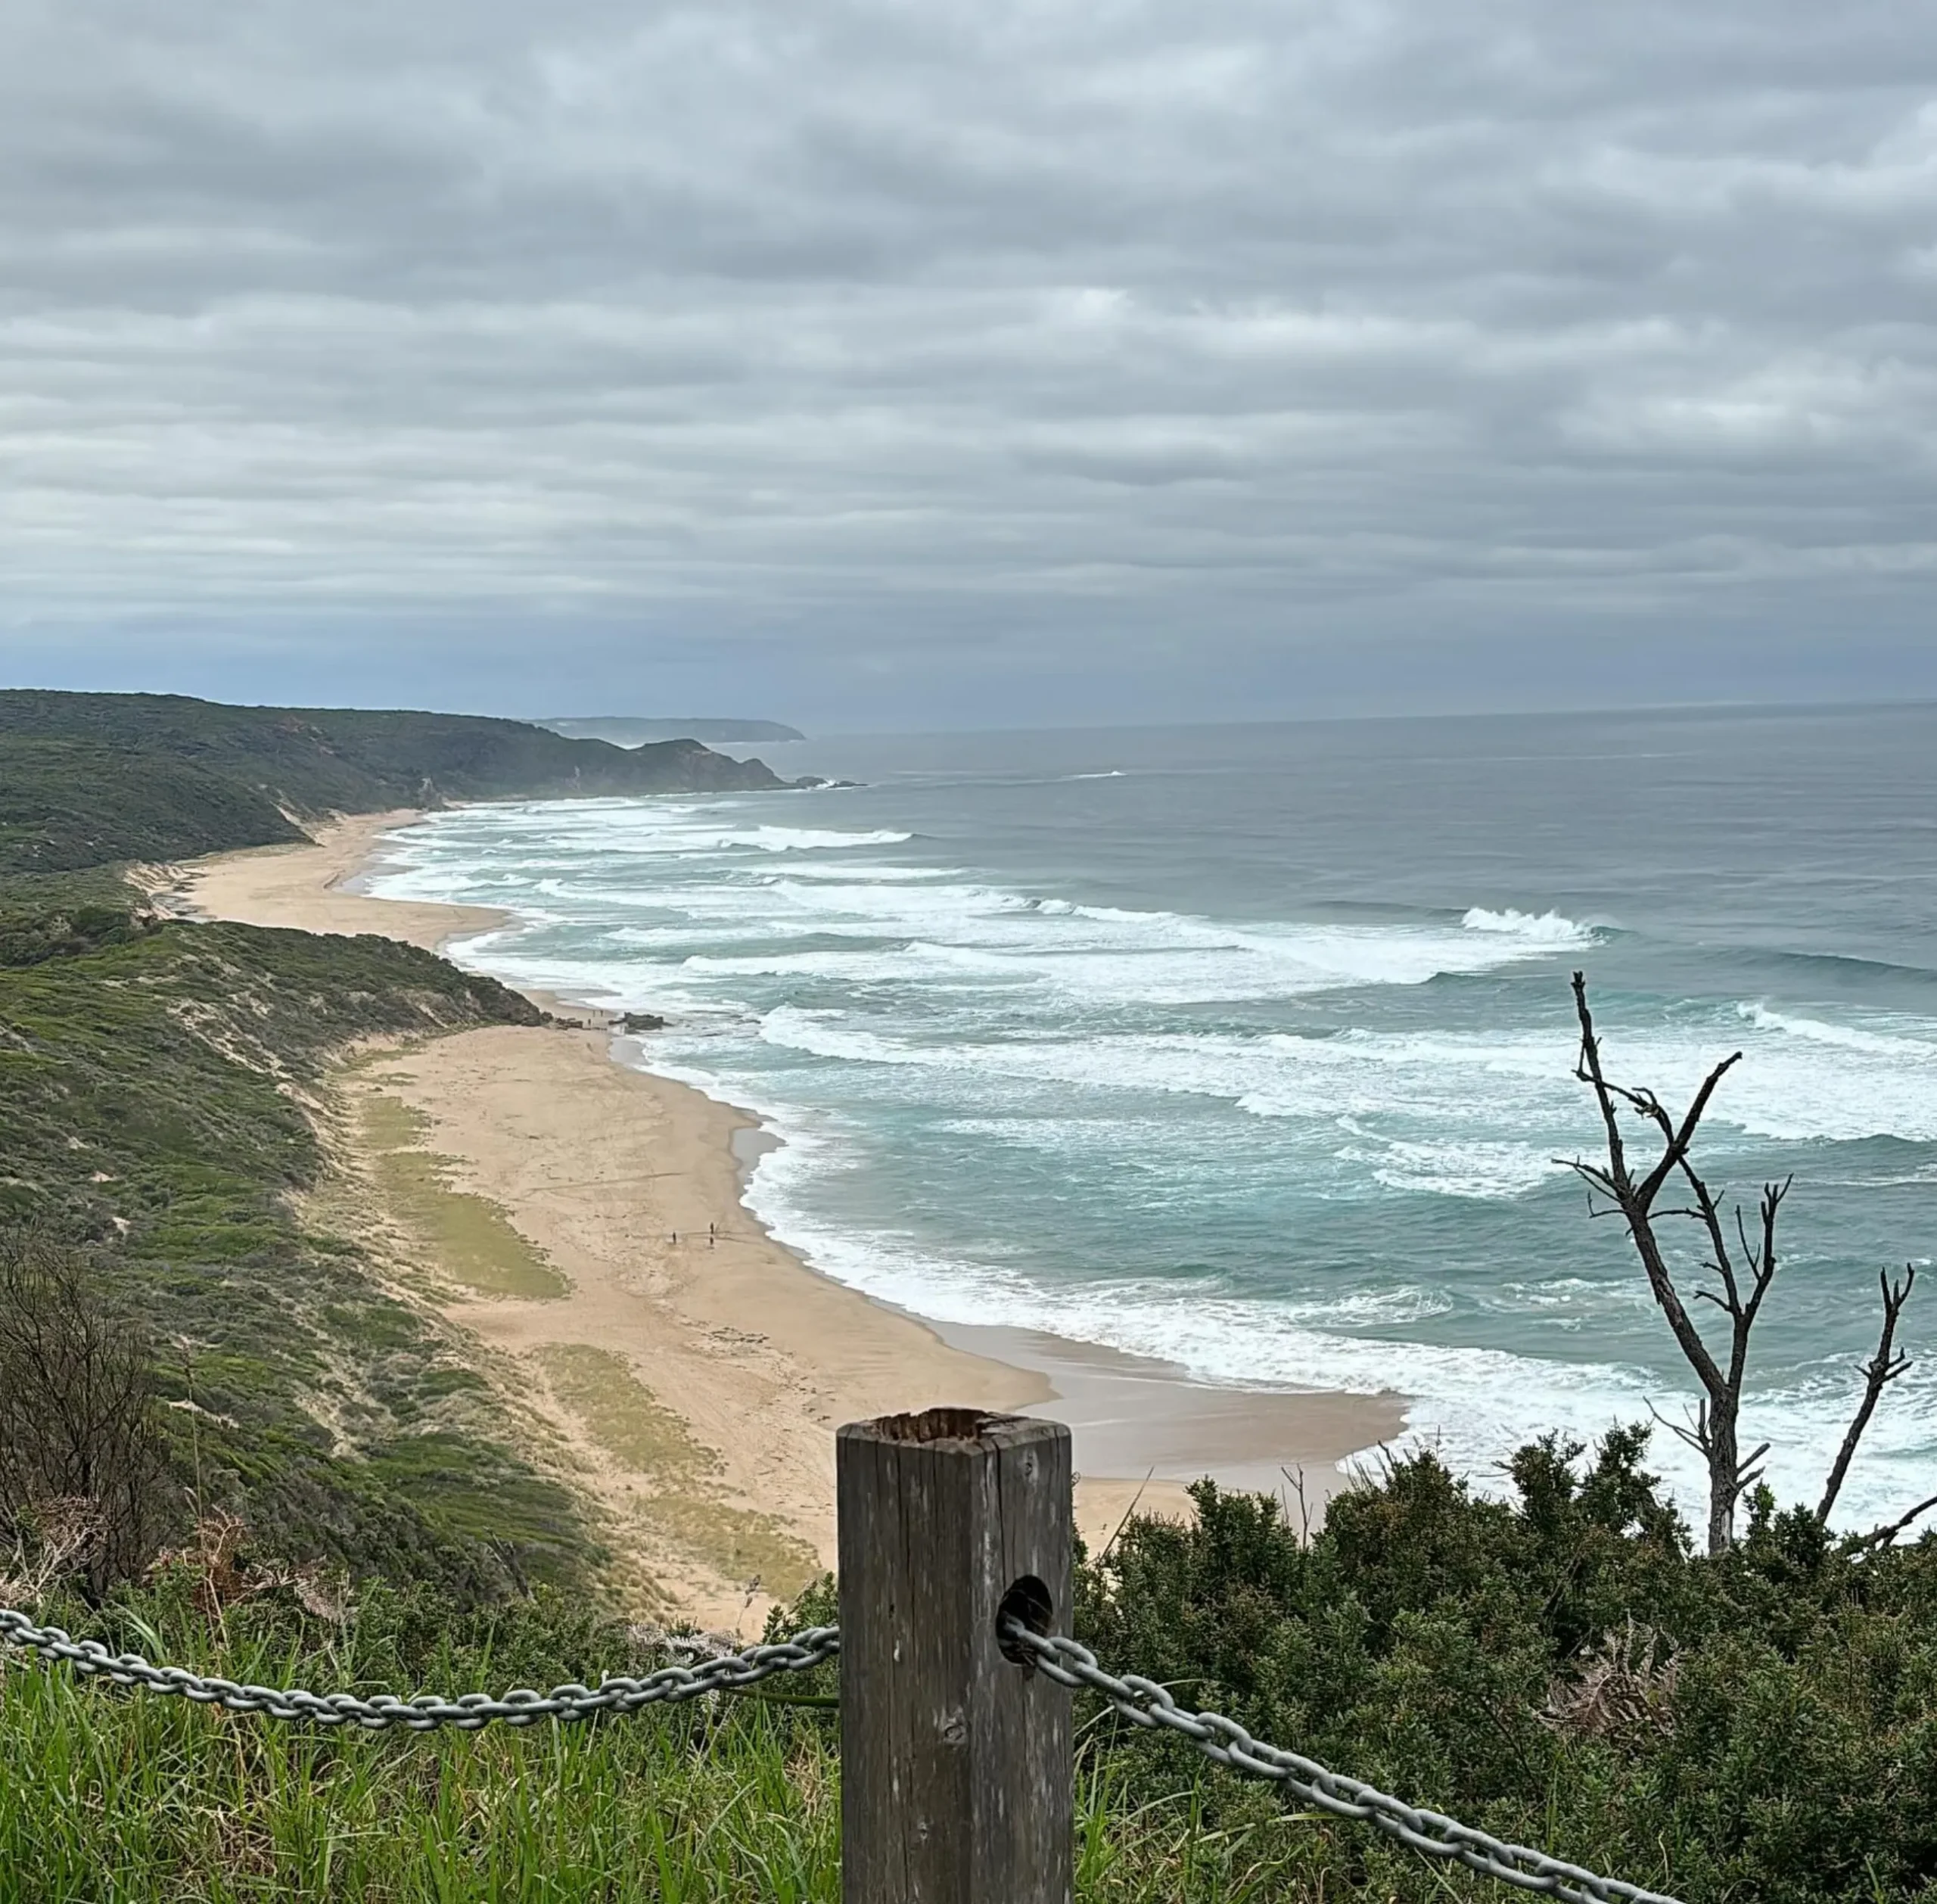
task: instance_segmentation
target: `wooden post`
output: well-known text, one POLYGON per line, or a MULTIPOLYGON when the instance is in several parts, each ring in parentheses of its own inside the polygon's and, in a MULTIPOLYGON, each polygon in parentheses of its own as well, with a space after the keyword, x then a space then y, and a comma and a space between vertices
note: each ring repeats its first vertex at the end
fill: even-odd
POLYGON ((1003 1656, 998 1641, 997 1613, 1006 1603, 1038 1631, 1068 1631, 1071 1607, 1072 1473, 1069 1430, 1062 1424, 951 1408, 844 1426, 837 1436, 841 1738, 843 1904, 1068 1904, 1072 1893, 1073 1774, 1070 1694, 1003 1656))

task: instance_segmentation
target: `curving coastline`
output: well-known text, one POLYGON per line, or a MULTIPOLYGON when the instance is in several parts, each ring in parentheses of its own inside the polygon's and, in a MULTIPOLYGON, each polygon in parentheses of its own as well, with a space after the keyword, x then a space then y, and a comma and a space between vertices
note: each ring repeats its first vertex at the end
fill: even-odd
MULTIPOLYGON (((757 1120, 683 1084, 619 1061, 602 1013, 541 995, 538 1000, 576 1024, 458 1033, 384 1062, 380 1087, 421 1119, 458 1190, 487 1196, 571 1286, 555 1301, 469 1296, 446 1311, 496 1355, 531 1360, 567 1350, 619 1355, 655 1405, 676 1417, 726 1495, 831 1563, 833 1551, 832 1426, 840 1420, 943 1401, 1053 1415, 1071 1422, 1076 1436, 1080 1522, 1092 1541, 1105 1538, 1134 1499, 1156 1512, 1187 1511, 1183 1484, 1207 1472, 1232 1485, 1273 1489, 1301 1467, 1314 1504, 1338 1486, 1337 1461, 1401 1432, 1398 1398, 1214 1389, 1167 1366, 1022 1331, 934 1328, 823 1277, 766 1234, 742 1202, 742 1159, 757 1120)), ((334 823, 314 844, 222 855, 189 868, 177 891, 182 902, 207 915, 312 932, 381 934, 434 949, 502 924, 507 915, 485 908, 376 898, 349 889, 390 832, 415 817, 407 810, 334 823)), ((742 1625, 768 1598, 671 1538, 639 1542, 643 1567, 701 1616, 717 1625, 742 1625)), ((581 1476, 621 1523, 651 1476, 593 1445, 578 1447, 581 1476)))

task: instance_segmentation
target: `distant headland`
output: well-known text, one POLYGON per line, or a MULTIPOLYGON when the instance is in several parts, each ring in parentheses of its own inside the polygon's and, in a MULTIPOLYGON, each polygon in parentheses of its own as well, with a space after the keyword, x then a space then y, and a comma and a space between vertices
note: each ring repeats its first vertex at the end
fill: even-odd
POLYGON ((807 736, 793 727, 769 720, 694 717, 659 718, 599 717, 543 718, 532 723, 566 738, 596 739, 630 749, 650 742, 685 739, 703 742, 782 743, 803 741, 807 736))
POLYGON ((717 754, 691 736, 623 747, 510 720, 416 711, 234 706, 181 696, 0 689, 0 874, 59 874, 121 862, 173 860, 210 852, 301 841, 316 817, 489 799, 775 790, 809 783, 783 780, 761 762, 717 754))

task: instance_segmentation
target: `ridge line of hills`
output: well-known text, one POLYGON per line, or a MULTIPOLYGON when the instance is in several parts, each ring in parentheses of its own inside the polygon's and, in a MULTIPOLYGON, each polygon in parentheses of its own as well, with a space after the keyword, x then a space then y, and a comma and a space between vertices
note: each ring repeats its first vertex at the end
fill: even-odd
POLYGON ((543 717, 533 724, 569 738, 598 738, 629 748, 645 742, 683 738, 704 742, 791 743, 807 737, 796 728, 771 720, 704 717, 661 717, 599 716, 543 717))
MULTIPOLYGON (((544 1015, 524 996, 405 943, 176 918, 156 912, 129 876, 135 867, 239 848, 300 842, 322 817, 485 798, 779 790, 797 784, 684 739, 630 750, 506 720, 417 712, 238 707, 180 696, 0 690, 0 1283, 23 1252, 82 1264, 86 1287, 151 1357, 167 1471, 154 1501, 155 1541, 182 1539, 197 1514, 233 1514, 256 1551, 495 1604, 546 1580, 582 1590, 599 1577, 603 1551, 571 1482, 508 1433, 507 1403, 434 1309, 398 1287, 370 1222, 325 1214, 366 1193, 345 1175, 344 1110, 331 1081, 346 1053, 483 1025, 539 1026, 544 1015)), ((33 1496, 0 1498, 0 1550, 33 1538, 33 1496)), ((0 1447, 36 1403, 0 1374, 0 1447)))
POLYGON ((596 738, 570 738, 530 723, 499 718, 412 711, 233 706, 182 696, 15 689, 0 690, 0 876, 69 873, 125 861, 165 861, 235 848, 294 842, 305 837, 301 822, 332 812, 367 812, 462 800, 777 790, 791 786, 758 760, 737 761, 686 738, 624 748, 596 738))

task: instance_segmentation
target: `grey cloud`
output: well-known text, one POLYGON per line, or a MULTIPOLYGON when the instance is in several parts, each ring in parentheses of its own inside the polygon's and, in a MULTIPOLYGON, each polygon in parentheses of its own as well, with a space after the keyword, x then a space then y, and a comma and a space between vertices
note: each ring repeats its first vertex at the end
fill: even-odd
POLYGON ((1931 687, 1923 594, 1937 553, 1931 447, 1937 420, 1937 39, 1911 8, 1768 2, 1562 10, 1522 0, 1230 0, 1201 7, 1049 0, 735 0, 704 6, 418 0, 334 6, 23 0, 0 76, 0 654, 40 677, 238 667, 267 694, 344 660, 341 695, 380 699, 465 651, 465 692, 509 707, 533 634, 645 705, 662 667, 736 702, 767 702, 750 667, 807 719, 978 717, 1007 705, 993 665, 1065 682, 1074 705, 1105 667, 1166 714, 1182 655, 1196 712, 1300 711, 1321 673, 1345 700, 1404 696, 1459 652, 1471 695, 1602 692, 1596 644, 1677 640, 1653 698, 1725 691, 1761 643, 1813 690, 1931 687))

